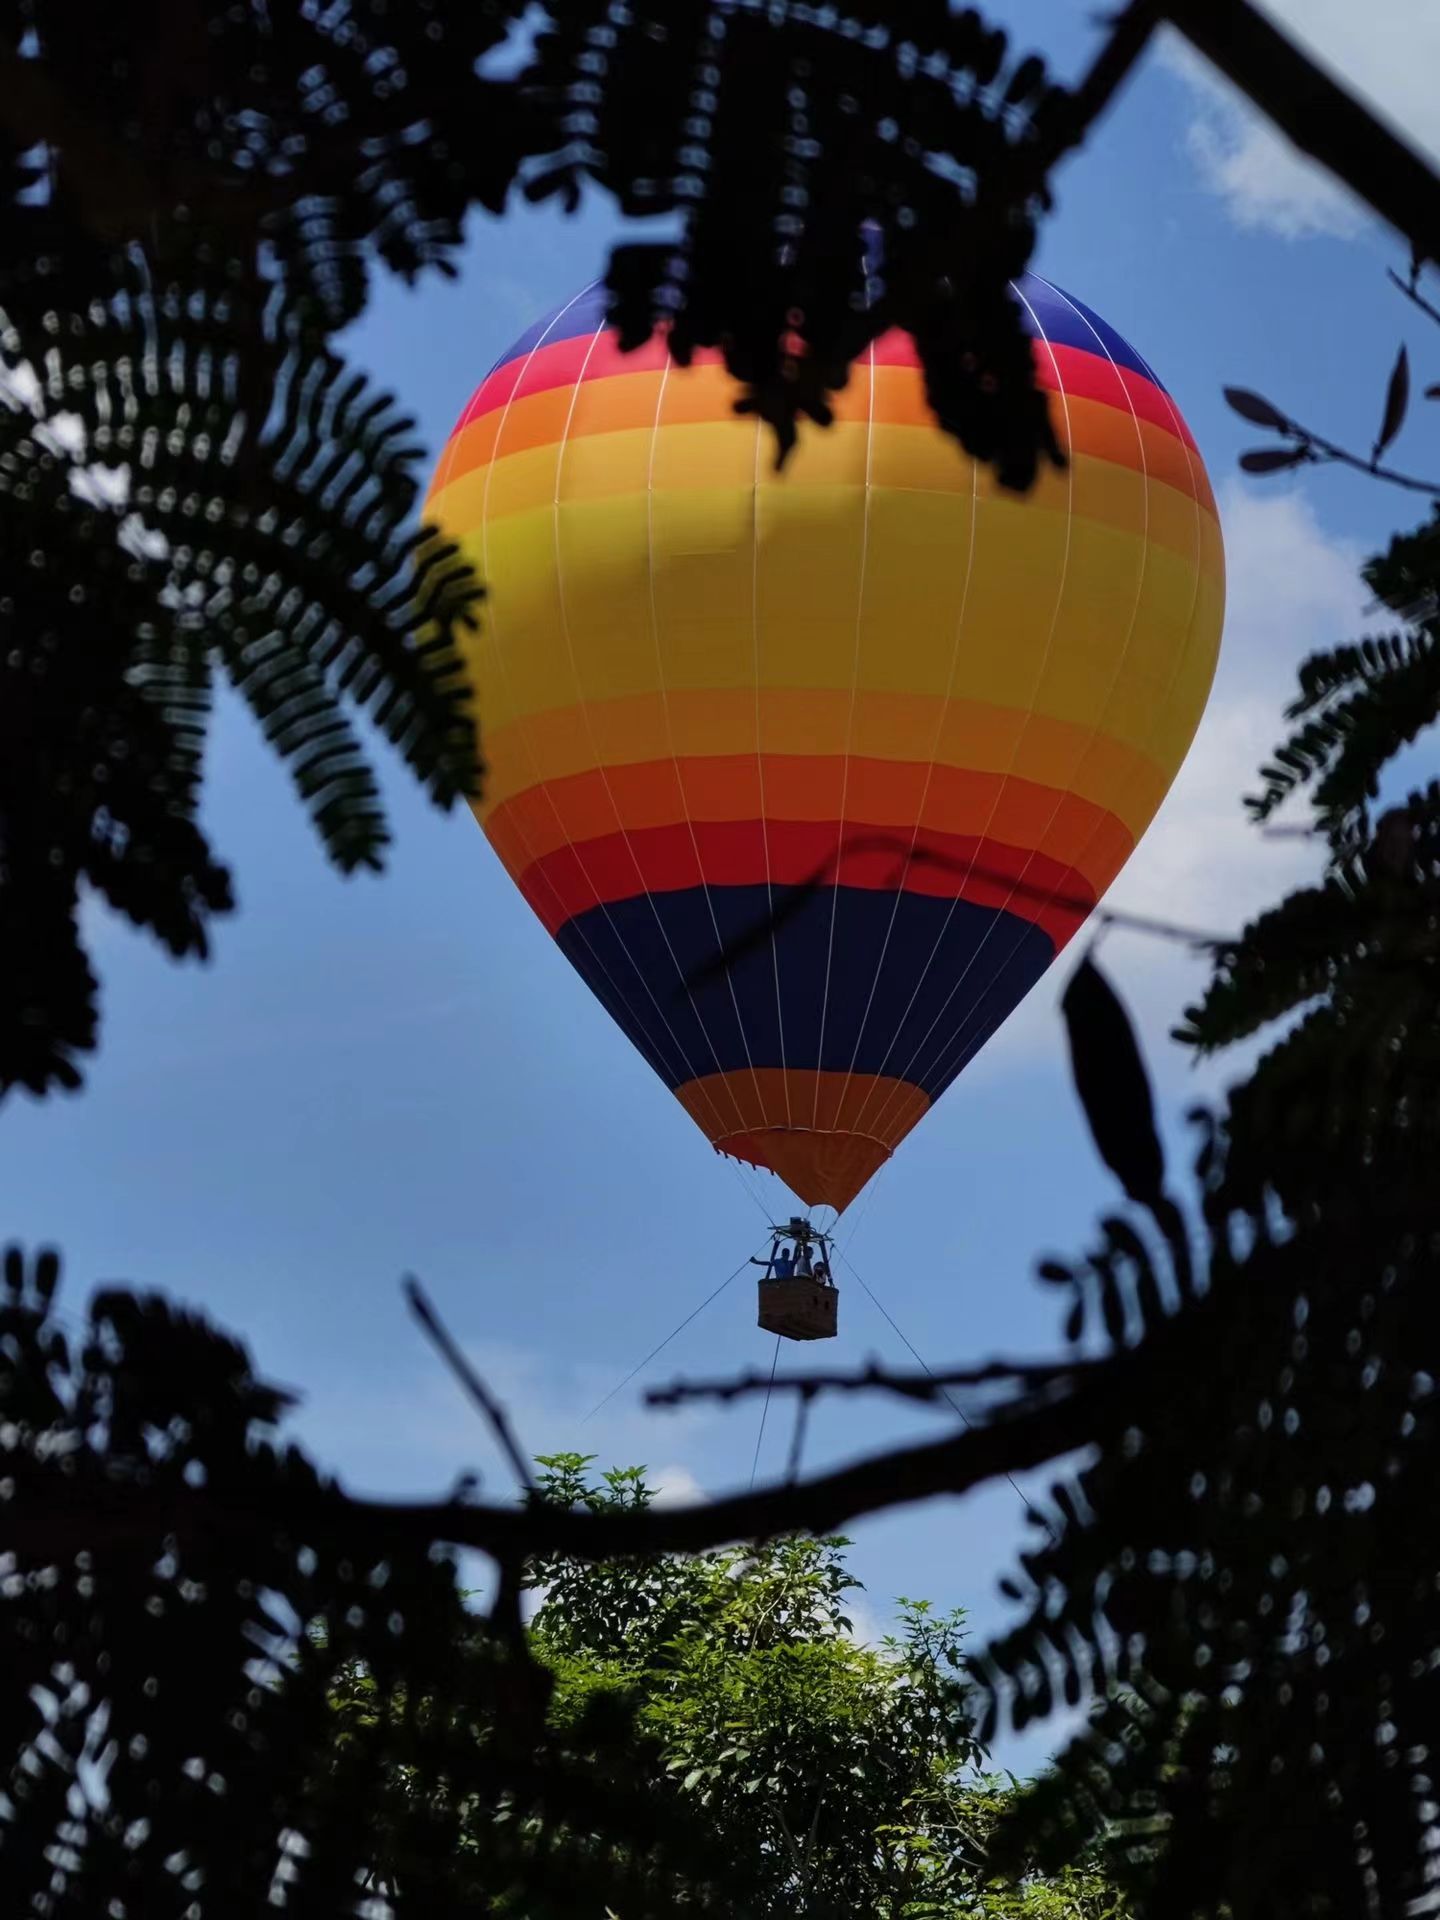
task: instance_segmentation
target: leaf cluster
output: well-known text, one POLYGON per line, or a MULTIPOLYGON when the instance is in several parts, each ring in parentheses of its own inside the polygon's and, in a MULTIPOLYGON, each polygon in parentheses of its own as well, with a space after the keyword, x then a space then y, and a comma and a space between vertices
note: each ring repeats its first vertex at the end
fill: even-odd
POLYGON ((570 4, 535 22, 513 0, 340 0, 323 8, 282 0, 4 0, 0 7, 0 913, 0 1089, 74 1087, 98 1032, 98 988, 79 927, 91 891, 181 957, 202 957, 235 889, 199 818, 205 744, 217 682, 236 688, 293 780, 327 855, 343 873, 380 865, 388 836, 358 718, 376 726, 439 806, 477 795, 481 770, 463 652, 480 589, 465 559, 416 525, 418 446, 392 399, 344 362, 337 337, 364 309, 375 274, 452 273, 471 212, 602 189, 629 215, 668 217, 671 238, 617 248, 608 270, 616 323, 629 346, 665 326, 677 360, 716 347, 785 452, 805 416, 823 423, 855 357, 886 327, 914 332, 939 421, 1013 487, 1060 454, 1009 279, 1027 264, 1047 162, 1084 130, 1076 101, 974 14, 933 3, 848 8, 570 4), (867 266, 861 231, 876 236, 885 271, 867 266))
POLYGON ((313 1911, 350 1911, 368 1864, 364 1834, 347 1815, 376 1795, 379 1746, 367 1735, 331 1753, 331 1662, 363 1659, 384 1702, 401 1672, 437 1676, 437 1635, 453 1643, 462 1621, 451 1567, 441 1559, 367 1556, 326 1524, 343 1502, 297 1451, 277 1444, 272 1429, 287 1399, 255 1379, 242 1348, 195 1317, 118 1290, 96 1296, 88 1324, 73 1333, 55 1315, 56 1258, 43 1254, 28 1268, 15 1251, 6 1254, 0 1309, 0 1494, 11 1514, 46 1515, 55 1525, 58 1552, 0 1557, 0 1875, 12 1910, 51 1915, 180 1916, 200 1909, 261 1912, 276 1888, 313 1902, 313 1911), (233 1506, 312 1502, 316 1525, 300 1538, 278 1529, 241 1558, 228 1547, 224 1527, 182 1548, 164 1516, 198 1498, 218 1516, 233 1506), (152 1524, 134 1530, 119 1510, 136 1496, 149 1503, 152 1524), (85 1514, 86 1547, 65 1547, 66 1515, 85 1514))
MULTIPOLYGON (((722 1889, 734 1912, 959 1920, 960 1915, 1086 1916, 1118 1913, 1118 1896, 1094 1862, 1046 1879, 1024 1869, 1012 1884, 990 1884, 985 1852, 1008 1795, 973 1771, 981 1761, 964 1669, 962 1612, 938 1613, 923 1601, 901 1601, 899 1631, 875 1646, 857 1645, 844 1605, 857 1583, 842 1562, 845 1541, 801 1536, 706 1553, 589 1564, 549 1557, 530 1572, 544 1596, 530 1631, 535 1652, 556 1677, 550 1718, 572 1736, 608 1699, 615 1713, 592 1757, 601 1778, 636 1764, 662 1801, 698 1808, 730 1867, 722 1889)), ((612 1470, 592 1480, 590 1458, 572 1454, 542 1459, 541 1501, 603 1513, 642 1511, 652 1497, 640 1468, 612 1470)))
MULTIPOLYGON (((1088 1305, 1073 1329, 1106 1357, 1077 1364, 1068 1385, 1089 1409, 1086 1447, 1035 1513, 1044 1536, 1024 1555, 1008 1589, 1023 1618, 975 1659, 989 1739, 1003 1716, 1018 1730, 1066 1705, 1093 1703, 1086 1725, 1049 1773, 1018 1797, 995 1833, 994 1865, 1013 1869, 1026 1856, 1048 1871, 1100 1847, 1108 1872, 1145 1916, 1400 1914, 1430 1885, 1430 1755, 1440 1731, 1433 1674, 1440 1659, 1440 1613, 1431 1558, 1440 1345, 1435 1236, 1389 1194, 1287 1218, 1233 1172, 1226 1137, 1207 1124, 1197 1165, 1199 1220, 1186 1224, 1161 1200, 1144 1217, 1105 1221, 1102 1243, 1080 1263, 1048 1262, 1041 1275, 1088 1305)), ((1026 1392, 1037 1417, 1058 1384, 1036 1373, 1026 1392)))
POLYGON ((29 1265, 11 1249, 0 1289, 0 1500, 12 1519, 0 1567, 0 1873, 8 1908, 68 1920, 186 1920, 278 1910, 353 1920, 378 1895, 395 1917, 517 1913, 541 1920, 594 1913, 597 1900, 638 1916, 714 1911, 709 1883, 723 1868, 703 1822, 655 1802, 649 1776, 589 1764, 605 1716, 576 1715, 573 1739, 543 1735, 552 1681, 519 1644, 466 1607, 450 1552, 368 1516, 274 1431, 289 1397, 256 1379, 243 1348, 196 1316, 117 1288, 96 1295, 87 1323, 73 1328, 56 1310, 57 1258, 44 1253, 29 1265))

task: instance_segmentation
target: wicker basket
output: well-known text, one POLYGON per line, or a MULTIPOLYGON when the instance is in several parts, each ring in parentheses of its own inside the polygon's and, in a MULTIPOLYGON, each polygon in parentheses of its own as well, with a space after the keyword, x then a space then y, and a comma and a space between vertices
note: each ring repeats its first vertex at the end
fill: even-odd
POLYGON ((758 1289, 758 1324, 764 1330, 795 1340, 809 1340, 835 1337, 837 1332, 838 1291, 835 1287, 810 1277, 793 1277, 781 1279, 761 1279, 758 1289))

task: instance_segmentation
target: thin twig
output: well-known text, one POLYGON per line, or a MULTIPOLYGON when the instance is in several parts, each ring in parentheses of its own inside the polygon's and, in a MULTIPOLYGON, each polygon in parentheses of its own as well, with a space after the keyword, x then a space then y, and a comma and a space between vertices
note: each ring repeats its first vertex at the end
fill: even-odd
POLYGON ((489 1424, 523 1488, 533 1492, 535 1484, 529 1465, 515 1439, 504 1408, 495 1400, 443 1324, 417 1279, 407 1274, 401 1282, 411 1311, 468 1396, 489 1424))
POLYGON ((1075 1365, 1064 1395, 1039 1407, 1025 1399, 991 1410, 985 1422, 926 1444, 897 1447, 799 1483, 682 1506, 603 1514, 548 1506, 454 1501, 411 1502, 356 1499, 323 1482, 278 1482, 265 1503, 170 1481, 157 1487, 46 1476, 46 1499, 11 1503, 5 1544, 21 1566, 54 1566, 79 1551, 153 1555, 159 1537, 173 1536, 183 1550, 230 1565, 246 1542, 283 1535, 314 1545, 341 1544, 352 1555, 359 1540, 380 1556, 441 1543, 483 1552, 502 1562, 543 1554, 597 1561, 669 1553, 696 1553, 729 1543, 833 1532, 859 1516, 914 1504, 934 1495, 958 1496, 1005 1474, 1024 1472, 1084 1447, 1106 1443, 1135 1420, 1155 1358, 1146 1348, 1075 1365))
POLYGON ((1216 934, 1151 917, 1136 915, 1120 910, 1105 908, 1096 913, 1095 917, 1099 925, 1150 934, 1173 940, 1196 949, 1209 950, 1222 950, 1238 944, 1238 936, 1216 934))
POLYGON ((1325 461, 1344 465, 1369 477, 1379 479, 1408 491, 1420 493, 1434 499, 1440 499, 1440 483, 1432 482, 1377 463, 1372 459, 1354 453, 1296 423, 1286 436, 1302 444, 1311 460, 1321 455, 1325 461))
POLYGON ((1418 286, 1415 282, 1400 275, 1392 268, 1387 268, 1388 277, 1408 300, 1435 323, 1440 326, 1440 310, 1419 293, 1418 286))
POLYGON ((1093 915, 1103 924, 1167 938, 1197 949, 1223 949, 1236 944, 1236 936, 1215 934, 1159 919, 1098 906, 1095 894, 1059 894, 1041 883, 931 849, 918 847, 896 834, 852 834, 838 843, 835 853, 820 863, 793 888, 780 906, 766 912, 738 937, 685 975, 676 993, 700 991, 729 973, 739 961, 766 945, 805 909, 807 902, 828 885, 837 885, 842 861, 859 855, 894 854, 897 864, 892 884, 901 888, 911 867, 928 867, 960 875, 964 884, 984 883, 1007 892, 1010 898, 1030 898, 1048 910, 1075 913, 1078 925, 1093 915))
POLYGON ((975 1368, 911 1374, 886 1371, 874 1363, 855 1372, 810 1373, 784 1376, 756 1371, 716 1380, 680 1381, 650 1390, 645 1397, 648 1407, 671 1409, 700 1399, 726 1402, 771 1390, 810 1397, 829 1392, 847 1393, 881 1391, 917 1401, 940 1399, 947 1388, 991 1386, 1007 1383, 1034 1387, 1068 1375, 1073 1370, 1063 1363, 1028 1363, 1000 1360, 975 1368))

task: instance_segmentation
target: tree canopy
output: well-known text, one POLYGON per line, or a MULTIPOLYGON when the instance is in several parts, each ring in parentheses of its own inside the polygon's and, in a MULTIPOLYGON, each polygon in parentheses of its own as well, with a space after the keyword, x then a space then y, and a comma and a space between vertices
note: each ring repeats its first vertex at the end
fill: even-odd
MULTIPOLYGON (((628 1916, 722 1887, 751 1801, 776 1815, 758 1859, 794 1877, 838 1718, 902 1759, 873 1778, 892 1794, 991 1734, 1085 1704, 1093 1718, 1044 1782, 975 1813, 993 1871, 1036 1900, 1034 1873, 1095 1857, 1146 1920, 1418 1913, 1434 1903, 1437 1720, 1435 1071, 1436 788, 1374 814, 1396 758, 1437 719, 1437 530, 1432 518, 1370 563, 1387 629, 1308 665, 1255 811, 1312 793, 1325 876, 1227 942, 1184 1037, 1210 1050, 1287 1021, 1275 1047, 1200 1131, 1194 1180, 1169 1175, 1140 1050, 1098 969, 1087 962, 1066 999, 1076 1081, 1100 1153, 1127 1197, 1082 1256, 1039 1268, 1065 1316, 1068 1352, 923 1375, 780 1376, 780 1395, 864 1390, 962 1399, 965 1430, 786 1485, 674 1511, 648 1508, 634 1479, 596 1491, 557 1461, 548 1500, 377 1502, 349 1497, 275 1434, 283 1403, 231 1338, 161 1301, 112 1288, 77 1333, 57 1313, 55 1257, 9 1255, 1 1304, 0 1874, 14 1903, 58 1918, 366 1911, 383 1847, 398 1913, 474 1913, 478 1889, 532 1916, 611 1887, 628 1916), (956 1696, 953 1627, 924 1613, 888 1652, 854 1649, 839 1627, 844 1578, 822 1536, 859 1514, 1063 1462, 1011 1584, 1018 1624, 970 1659, 971 1694, 956 1696), (798 1583, 797 1642, 744 1638, 728 1608, 798 1583), (478 1618, 457 1592, 455 1549, 491 1555, 498 1597, 478 1618), (735 1740, 733 1672, 710 1646, 732 1629, 756 1716, 735 1740), (598 1655, 576 1638, 588 1579, 616 1621, 598 1655), (526 1630, 520 1601, 537 1568, 559 1597, 526 1630), (656 1556, 776 1543, 679 1567, 656 1556)), ((1051 450, 1003 283, 1026 260, 1052 164, 1106 102, 1161 17, 1174 17, 1265 99, 1415 241, 1418 268, 1440 252, 1436 181, 1241 0, 1127 6, 1087 78, 1068 91, 949 6, 556 9, 517 76, 486 75, 520 9, 344 0, 334 7, 0 3, 0 917, 0 1085, 74 1085, 97 1018, 77 910, 87 887, 181 954, 201 953, 233 889, 199 822, 205 727, 217 677, 249 699, 342 869, 379 859, 384 822, 351 719, 369 712, 441 804, 475 791, 481 767, 454 642, 481 585, 414 524, 414 447, 396 407, 345 368, 333 343, 377 272, 444 270, 469 207, 598 184, 630 211, 671 214, 675 244, 616 254, 609 278, 628 340, 665 320, 678 351, 716 343, 783 448, 797 417, 818 417, 869 327, 915 331, 940 420, 1015 485, 1051 450), (856 305, 860 222, 880 224, 888 263, 883 297, 856 305)), ((959 1855, 929 1772, 889 1838, 815 1824, 814 1860, 836 1874, 946 1874, 959 1855)), ((1397 361, 1372 457, 1352 456, 1252 394, 1249 417, 1281 437, 1252 472, 1341 457, 1384 474, 1409 394, 1397 361)), ((757 1382, 683 1387, 735 1397, 757 1382)))
MULTIPOLYGON (((885 1920, 1050 1920, 1097 1920, 1120 1913, 1119 1896, 1092 1862, 991 1883, 986 1847, 1013 1789, 983 1774, 962 1653, 963 1612, 936 1613, 926 1601, 900 1601, 900 1630, 874 1647, 857 1643, 845 1607, 860 1585, 844 1566, 845 1539, 798 1536, 690 1557, 662 1556, 591 1563, 544 1555, 527 1567, 525 1584, 540 1596, 527 1638, 548 1690, 545 1740, 566 1751, 596 1779, 650 1797, 668 1837, 636 1863, 606 1853, 616 1834, 580 1808, 551 1825, 534 1813, 528 1825, 536 1851, 591 1860, 592 1871, 634 1875, 615 1901, 618 1912, 684 1910, 885 1920)), ((562 1916, 596 1911, 594 1886, 581 1879, 540 1898, 493 1833, 512 1824, 510 1806, 472 1801, 462 1819, 463 1873, 476 1910, 562 1916)), ((598 1513, 644 1513, 654 1498, 641 1467, 594 1473, 585 1455, 542 1456, 538 1501, 598 1513)), ((363 1669, 350 1668, 341 1681, 341 1722, 367 1715, 373 1690, 363 1669)), ((401 1767, 393 1782, 407 1811, 438 1791, 433 1774, 401 1767)), ((406 1867, 380 1847, 375 1884, 405 1892, 406 1867)))

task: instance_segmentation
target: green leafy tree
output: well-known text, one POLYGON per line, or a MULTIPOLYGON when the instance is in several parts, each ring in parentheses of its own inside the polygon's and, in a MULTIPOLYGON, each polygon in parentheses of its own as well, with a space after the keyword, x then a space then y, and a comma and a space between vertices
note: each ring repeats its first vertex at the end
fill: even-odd
MULTIPOLYGON (((844 1538, 793 1537, 705 1554, 586 1563, 561 1555, 539 1558, 526 1576, 543 1597, 529 1629, 534 1653, 555 1676, 551 1723, 572 1736, 604 1697, 624 1708, 626 1760, 679 1805, 694 1804, 729 1867, 723 1894, 736 1914, 874 1915, 877 1920, 987 1914, 1084 1919, 1116 1912, 1117 1894, 1094 1869, 1065 1869, 1049 1883, 1023 1871, 1014 1887, 988 1886, 985 1844, 1006 1796, 998 1782, 984 1780, 964 1667, 962 1611, 937 1613, 924 1601, 902 1601, 900 1630, 873 1648, 856 1644, 845 1603, 860 1585, 844 1564, 844 1538)), ((590 1457, 564 1454, 542 1458, 541 1502, 600 1514, 644 1512, 654 1498, 640 1467, 592 1474, 590 1457)), ((613 1763, 599 1748, 593 1762, 602 1775, 613 1763)))
MULTIPOLYGON (((1122 1914, 1120 1896, 1095 1859, 995 1881, 987 1865, 987 1844, 1015 1789, 983 1774, 962 1667, 962 1614, 902 1601, 900 1631, 872 1649, 855 1643, 844 1605, 859 1584, 843 1565, 843 1539, 793 1538, 692 1556, 628 1556, 595 1564, 543 1553, 526 1568, 525 1585, 541 1594, 520 1663, 478 1623, 455 1641, 446 1695, 398 1701, 361 1660, 344 1661, 335 1680, 336 1743, 320 1774, 353 1779, 356 1753, 379 1746, 392 1754, 370 1809, 371 1883, 388 1895, 445 1910, 567 1920, 606 1909, 632 1916, 688 1910, 732 1917, 804 1913, 818 1920, 1109 1920, 1122 1914), (528 1694, 529 1713, 517 1722, 506 1708, 528 1694)), ((543 1457, 536 1505, 603 1515, 644 1514, 654 1497, 639 1467, 591 1475, 589 1456, 543 1457)))

